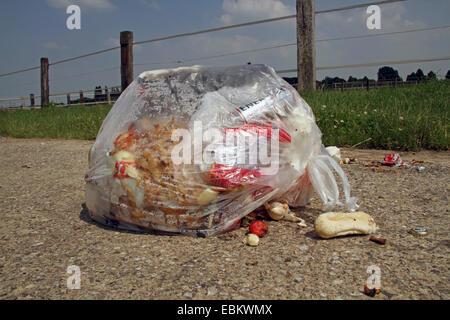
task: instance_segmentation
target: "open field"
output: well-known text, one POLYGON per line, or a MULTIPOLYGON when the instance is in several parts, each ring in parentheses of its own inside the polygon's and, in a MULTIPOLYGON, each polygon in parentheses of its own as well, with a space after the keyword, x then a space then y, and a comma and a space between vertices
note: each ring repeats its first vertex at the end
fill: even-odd
MULTIPOLYGON (((125 232, 98 225, 90 219, 84 204, 84 174, 87 169, 87 153, 93 141, 1 138, 0 143, 0 210, 2 217, 0 228, 0 299, 268 299, 450 299, 449 212, 448 203, 449 187, 450 151, 401 152, 402 158, 424 160, 425 171, 397 168, 384 172, 378 172, 359 164, 342 165, 352 187, 352 193, 359 198, 361 209, 371 215, 380 227, 379 235, 388 239, 385 246, 368 241, 369 236, 355 236, 324 240, 316 237, 313 226, 314 219, 320 214, 321 204, 316 196, 306 208, 295 210, 296 214, 306 220, 308 226, 304 229, 290 222, 268 222, 270 232, 262 239, 259 247, 249 247, 242 244, 247 228, 241 228, 224 235, 208 238, 173 237, 125 232), (366 269, 373 264, 380 267, 382 293, 373 298, 363 295, 361 291, 368 276, 366 269), (81 271, 81 290, 67 290, 67 267, 71 265, 78 265, 81 271), (417 238, 406 232, 413 227, 426 227, 430 234, 422 238, 417 238)), ((342 149, 343 157, 356 157, 361 160, 380 160, 389 150, 374 150, 342 149)))
POLYGON ((92 140, 96 138, 99 129, 104 119, 112 106, 104 104, 102 105, 84 106, 80 105, 68 107, 57 107, 53 106, 48 108, 29 110, 16 110, 0 111, 0 135, 21 138, 51 138, 74 139, 81 139, 92 140))
MULTIPOLYGON (((368 91, 360 90, 340 92, 331 91, 307 93, 301 94, 312 108, 316 116, 317 122, 324 135, 323 139, 324 145, 352 146, 363 141, 359 148, 379 148, 403 150, 416 150, 425 149, 448 150, 450 146, 449 125, 449 117, 450 85, 449 81, 433 81, 426 83, 404 88, 385 88, 368 91)), ((40 110, 17 110, 0 112, 0 135, 21 138, 95 139, 102 122, 111 107, 106 105, 98 106, 72 106, 67 108, 53 107, 40 110)))
POLYGON ((437 149, 449 149, 450 143, 449 129, 450 91, 450 82, 440 81, 431 82, 403 88, 384 88, 367 91, 361 90, 341 92, 333 91, 306 93, 303 96, 313 109, 318 125, 324 134, 323 141, 325 145, 352 146, 362 141, 370 140, 358 146, 362 148, 397 149, 404 150, 437 149))

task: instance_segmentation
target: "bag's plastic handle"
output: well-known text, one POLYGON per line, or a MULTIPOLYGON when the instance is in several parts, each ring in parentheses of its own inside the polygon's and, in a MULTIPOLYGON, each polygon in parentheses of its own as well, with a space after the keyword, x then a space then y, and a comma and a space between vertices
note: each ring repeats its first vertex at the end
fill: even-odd
POLYGON ((348 211, 355 211, 359 206, 357 203, 357 198, 350 195, 350 186, 347 178, 343 170, 330 155, 323 153, 313 157, 310 161, 308 170, 311 182, 315 190, 318 194, 324 204, 324 210, 330 210, 337 206, 341 206, 342 204, 339 200, 339 191, 332 169, 336 171, 342 182, 346 201, 345 200, 345 205, 348 211))

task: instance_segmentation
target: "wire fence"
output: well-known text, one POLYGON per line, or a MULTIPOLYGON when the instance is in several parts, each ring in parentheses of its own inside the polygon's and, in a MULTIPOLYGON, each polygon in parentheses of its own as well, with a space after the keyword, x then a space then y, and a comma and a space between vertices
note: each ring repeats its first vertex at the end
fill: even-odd
MULTIPOLYGON (((81 90, 54 94, 50 94, 50 102, 55 105, 62 106, 77 104, 86 104, 111 103, 116 100, 121 91, 121 86, 114 86, 107 90, 100 88, 92 90, 81 90)), ((197 61, 202 61, 250 53, 296 46, 299 44, 295 42, 238 51, 222 53, 208 56, 176 59, 168 61, 151 61, 135 63, 133 67, 139 66, 162 65, 180 65, 197 61)), ((248 22, 178 34, 133 42, 133 46, 167 40, 244 27, 298 18, 296 14, 248 22)), ((317 66, 315 70, 323 70, 346 69, 364 67, 413 63, 450 60, 450 56, 416 59, 409 59, 393 61, 381 61, 347 65, 327 66, 317 66)), ((320 39, 315 39, 316 43, 321 42, 338 41, 387 36, 410 33, 449 29, 450 25, 423 28, 366 34, 320 39)), ((29 106, 38 106, 40 96, 32 96, 26 96, 0 99, 0 108, 25 108, 29 106)), ((408 1, 406 0, 385 0, 318 11, 314 11, 316 15, 367 7, 371 5, 381 5, 408 1)), ((78 56, 64 59, 49 63, 50 66, 66 63, 120 49, 121 45, 106 49, 95 51, 78 56)), ((109 68, 49 79, 50 82, 97 74, 106 71, 119 70, 121 66, 112 66, 109 68)), ((354 83, 336 84, 332 89, 339 90, 371 88, 366 82, 354 83)), ((42 66, 36 66, 15 71, 0 74, 0 78, 38 69, 42 66)), ((371 87, 394 86, 398 86, 415 84, 415 82, 404 82, 395 84, 380 83, 371 87)), ((296 73, 298 69, 275 70, 280 74, 296 73)))

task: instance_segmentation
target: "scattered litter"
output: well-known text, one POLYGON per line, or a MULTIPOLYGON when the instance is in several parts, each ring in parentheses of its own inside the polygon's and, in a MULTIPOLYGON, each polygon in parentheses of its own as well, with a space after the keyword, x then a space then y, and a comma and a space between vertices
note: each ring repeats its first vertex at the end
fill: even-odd
POLYGON ((340 161, 341 166, 343 164, 351 164, 358 163, 358 159, 354 158, 344 158, 344 160, 340 161))
POLYGON ((250 246, 258 246, 259 244, 259 238, 256 234, 250 233, 249 233, 246 238, 244 242, 246 244, 250 246))
POLYGON ((398 153, 395 154, 391 154, 385 155, 384 159, 382 163, 383 165, 390 166, 402 166, 405 164, 398 153))
POLYGON ((299 226, 306 227, 306 222, 302 219, 297 217, 291 212, 288 204, 286 203, 274 201, 276 202, 266 203, 265 202, 265 207, 270 217, 274 220, 283 220, 287 221, 296 222, 299 226))
POLYGON ((342 160, 341 158, 341 154, 340 149, 335 146, 330 146, 325 148, 328 153, 336 162, 340 162, 342 160))
POLYGON ((270 203, 266 203, 265 206, 267 211, 268 211, 270 218, 277 221, 282 219, 291 212, 287 203, 276 202, 272 202, 270 203))
POLYGON ((242 218, 241 222, 241 226, 245 227, 249 226, 252 220, 254 220, 254 218, 253 217, 245 216, 246 217, 242 218))
POLYGON ((372 217, 368 214, 360 211, 361 212, 353 212, 349 213, 341 212, 328 212, 320 215, 316 220, 314 225, 316 233, 322 238, 326 239, 340 236, 356 234, 369 234, 374 233, 378 230, 376 224, 372 217))
POLYGON ((268 227, 266 223, 265 222, 260 220, 256 220, 251 223, 249 227, 249 231, 259 237, 263 237, 268 231, 268 227))
POLYGON ((354 297, 358 297, 364 295, 362 293, 358 292, 352 292, 350 295, 354 297))
POLYGON ((380 244, 384 245, 386 243, 386 239, 385 238, 381 238, 373 236, 372 235, 369 239, 369 240, 377 243, 380 244))
POLYGON ((304 279, 301 277, 297 277, 293 280, 298 283, 302 281, 304 279))
POLYGON ((366 161, 362 163, 364 164, 363 165, 366 167, 379 167, 381 166, 381 162, 374 162, 370 161, 366 161))
POLYGON ((426 236, 428 233, 427 229, 420 227, 416 227, 411 229, 407 232, 415 236, 422 237, 422 236, 426 236))
POLYGON ((379 288, 374 288, 376 287, 370 288, 368 287, 366 283, 364 286, 364 293, 368 296, 373 297, 381 292, 381 289, 379 288))
POLYGON ((22 168, 31 168, 31 166, 30 166, 26 164, 27 165, 22 165, 22 168))
POLYGON ((374 172, 382 172, 394 174, 397 172, 395 170, 382 168, 376 167, 377 168, 372 168, 370 169, 374 172))
POLYGON ((391 154, 385 155, 384 160, 380 163, 383 164, 383 165, 393 167, 393 166, 400 167, 412 168, 417 170, 417 171, 421 172, 425 170, 425 166, 420 166, 414 165, 418 163, 423 163, 423 161, 413 159, 411 162, 405 162, 403 161, 398 153, 395 154, 391 154))

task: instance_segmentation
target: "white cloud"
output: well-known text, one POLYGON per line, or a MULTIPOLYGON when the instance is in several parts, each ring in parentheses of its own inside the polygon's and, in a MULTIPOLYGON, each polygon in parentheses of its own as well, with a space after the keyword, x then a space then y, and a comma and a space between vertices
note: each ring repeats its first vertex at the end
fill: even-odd
POLYGON ((225 24, 231 24, 237 20, 248 19, 270 18, 295 14, 295 7, 286 6, 281 0, 223 0, 222 7, 224 14, 220 18, 221 22, 225 24))
POLYGON ((197 39, 191 39, 193 49, 197 48, 201 48, 203 53, 210 54, 224 53, 240 51, 245 50, 252 49, 258 46, 258 40, 252 37, 237 34, 232 36, 228 37, 207 36, 197 37, 197 39))
POLYGON ((50 7, 59 8, 65 8, 73 4, 79 5, 81 9, 85 8, 106 9, 112 9, 116 7, 109 1, 111 0, 46 0, 46 2, 50 7))
POLYGON ((155 10, 160 10, 160 7, 157 1, 155 0, 139 0, 139 2, 143 5, 145 5, 155 10))
MULTIPOLYGON (((432 57, 437 56, 436 49, 440 34, 420 32, 390 35, 371 38, 324 42, 318 43, 317 48, 318 57, 317 62, 319 66, 336 65, 382 61, 400 60, 432 57)), ((366 26, 366 20, 368 16, 365 9, 330 13, 317 16, 316 23, 316 38, 320 39, 327 38, 365 34, 385 33, 426 27, 430 25, 420 19, 414 18, 411 9, 403 4, 394 3, 381 7, 381 30, 368 30, 366 26)), ((318 79, 325 75, 332 76, 340 76, 346 78, 350 75, 360 77, 367 75, 372 78, 376 78, 376 71, 378 67, 358 68, 353 69, 318 71, 318 79)), ((418 67, 413 64, 393 65, 404 77, 418 67)))

